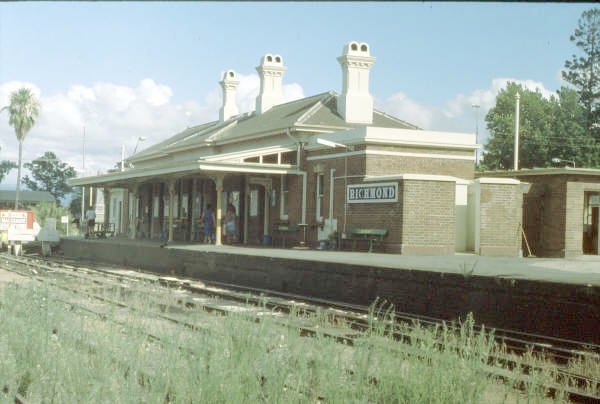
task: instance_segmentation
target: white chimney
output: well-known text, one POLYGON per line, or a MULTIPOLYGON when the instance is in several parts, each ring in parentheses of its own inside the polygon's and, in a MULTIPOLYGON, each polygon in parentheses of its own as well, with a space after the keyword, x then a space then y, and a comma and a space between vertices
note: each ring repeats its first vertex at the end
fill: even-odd
POLYGON ((256 100, 256 112, 260 114, 264 113, 274 106, 282 102, 283 98, 282 83, 283 75, 286 69, 283 65, 282 57, 279 55, 266 54, 261 60, 261 65, 255 68, 259 74, 260 80, 260 92, 256 100))
POLYGON ((219 118, 222 123, 233 116, 240 114, 236 102, 236 91, 239 84, 236 72, 232 70, 229 70, 224 73, 223 78, 221 82, 223 103, 219 113, 219 118))
POLYGON ((344 48, 342 56, 337 58, 341 66, 343 75, 342 94, 338 98, 338 113, 349 123, 371 124, 373 115, 373 99, 369 92, 369 75, 371 67, 375 61, 375 57, 370 56, 369 44, 364 43, 350 42, 344 48))

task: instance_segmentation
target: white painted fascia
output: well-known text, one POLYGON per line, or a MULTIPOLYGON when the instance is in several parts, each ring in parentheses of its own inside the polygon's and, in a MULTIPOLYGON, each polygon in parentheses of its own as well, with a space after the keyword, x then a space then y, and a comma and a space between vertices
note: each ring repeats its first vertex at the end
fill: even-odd
POLYGON ((271 154, 288 152, 292 151, 296 152, 296 145, 290 146, 281 146, 272 146, 255 149, 246 149, 242 151, 233 152, 220 154, 206 157, 202 158, 203 161, 211 162, 222 161, 230 161, 232 162, 239 161, 245 158, 252 157, 256 157, 262 155, 267 155, 271 154))
POLYGON ((453 182, 458 183, 458 181, 465 181, 459 178, 451 176, 440 175, 420 174, 402 173, 404 174, 397 174, 377 176, 365 176, 364 181, 368 182, 390 180, 411 180, 426 181, 449 182, 453 182))
POLYGON ((323 136, 325 139, 349 145, 356 144, 377 144, 446 148, 451 148, 469 150, 476 150, 482 146, 476 143, 475 134, 431 131, 415 129, 408 129, 386 128, 369 126, 365 126, 323 136))
POLYGON ((251 165, 239 163, 218 163, 200 162, 198 169, 202 171, 211 171, 228 172, 243 173, 266 174, 298 174, 298 170, 294 167, 290 166, 284 166, 273 164, 251 165))
POLYGON ((146 177, 171 174, 181 172, 193 171, 198 169, 198 163, 195 161, 189 161, 187 162, 174 164, 164 165, 162 167, 150 168, 145 168, 131 169, 102 175, 76 178, 68 180, 68 184, 71 186, 83 186, 107 183, 118 181, 128 180, 146 177))
POLYGON ((577 175, 596 176, 600 176, 600 169, 584 168, 561 167, 559 168, 538 168, 513 170, 491 171, 486 171, 480 174, 491 177, 501 176, 504 177, 511 176, 509 177, 544 175, 577 175))
MULTIPOLYGON (((409 152, 403 152, 380 150, 368 150, 348 151, 349 152, 334 153, 307 157, 308 161, 332 159, 343 157, 346 157, 358 155, 376 155, 381 156, 404 157, 426 158, 458 160, 475 161, 475 156, 465 156, 444 154, 409 152)), ((332 149, 325 147, 329 150, 332 149)))
POLYGON ((214 163, 202 161, 188 161, 183 163, 172 164, 154 168, 144 168, 134 169, 101 175, 95 176, 76 178, 68 180, 69 186, 82 186, 104 184, 113 182, 160 176, 179 173, 184 173, 204 171, 213 171, 239 173, 274 174, 297 174, 301 173, 298 169, 289 165, 265 164, 260 165, 243 163, 214 163))
POLYGON ((481 177, 476 179, 475 182, 482 184, 492 184, 513 185, 517 185, 521 183, 522 182, 516 179, 506 178, 481 177))

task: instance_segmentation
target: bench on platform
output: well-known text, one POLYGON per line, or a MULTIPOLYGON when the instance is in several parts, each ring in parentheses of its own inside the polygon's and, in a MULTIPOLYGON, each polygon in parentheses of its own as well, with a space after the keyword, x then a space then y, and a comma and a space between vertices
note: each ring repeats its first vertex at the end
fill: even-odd
POLYGON ((108 234, 112 237, 114 237, 115 231, 115 227, 114 223, 109 223, 106 225, 103 223, 96 223, 93 233, 97 238, 106 238, 108 234))
POLYGON ((274 226, 274 231, 278 233, 281 238, 282 242, 282 247, 285 248, 286 246, 286 240, 288 236, 298 232, 297 231, 299 230, 299 226, 295 225, 283 224, 277 224, 275 225, 274 226))
POLYGON ((369 252, 372 252, 374 244, 381 243, 388 233, 388 229, 380 229, 358 228, 353 228, 348 231, 348 239, 352 241, 352 248, 353 252, 356 248, 357 241, 365 240, 369 242, 369 252))

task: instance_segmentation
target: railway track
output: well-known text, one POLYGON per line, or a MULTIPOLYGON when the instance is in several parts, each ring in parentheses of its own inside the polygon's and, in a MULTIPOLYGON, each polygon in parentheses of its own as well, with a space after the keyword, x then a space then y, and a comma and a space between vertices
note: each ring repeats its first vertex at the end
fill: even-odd
MULTIPOLYGON (((383 305, 378 309, 315 298, 215 282, 202 282, 133 271, 101 265, 61 260, 40 260, 34 257, 22 258, 2 256, 2 267, 8 270, 18 271, 14 266, 20 266, 41 275, 76 279, 80 285, 82 280, 97 286, 123 288, 124 282, 130 285, 142 282, 155 282, 165 287, 167 291, 177 290, 175 302, 190 309, 196 307, 209 312, 224 314, 242 311, 257 322, 264 315, 303 314, 324 316, 334 327, 316 330, 315 326, 294 322, 293 326, 299 328, 304 335, 314 335, 318 332, 351 346, 355 338, 368 331, 373 326, 368 319, 385 316, 394 320, 388 320, 387 329, 398 340, 408 336, 397 329, 394 323, 400 321, 410 325, 418 324, 435 327, 444 324, 452 329, 459 325, 444 323, 439 319, 392 311, 383 305), (203 296, 204 300, 197 298, 203 296)), ((567 392, 571 400, 581 402, 600 399, 598 375, 580 375, 568 369, 565 364, 573 359, 600 360, 600 346, 507 330, 495 330, 495 338, 503 349, 488 360, 490 364, 502 364, 505 369, 520 369, 525 375, 521 383, 525 383, 526 375, 546 367, 534 359, 543 356, 545 362, 551 361, 555 364, 550 370, 556 380, 556 384, 546 386, 550 394, 556 394, 561 383, 569 385, 567 392), (526 353, 531 363, 525 363, 514 356, 526 353)), ((188 327, 194 327, 183 320, 163 315, 163 319, 188 327)), ((87 291, 70 288, 72 293, 86 293, 94 298, 100 298, 87 291)), ((492 372, 507 379, 506 372, 492 372)), ((476 332, 486 332, 483 328, 477 327, 476 332)), ((132 292, 132 287, 126 286, 127 291, 132 292)), ((119 305, 118 300, 109 303, 119 305)), ((27 271, 20 272, 27 277, 27 271)))

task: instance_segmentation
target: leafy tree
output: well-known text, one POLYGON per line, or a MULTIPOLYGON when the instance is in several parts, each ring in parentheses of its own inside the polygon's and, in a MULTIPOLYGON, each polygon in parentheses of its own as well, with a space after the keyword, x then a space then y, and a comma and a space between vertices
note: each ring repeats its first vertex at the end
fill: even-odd
POLYGON ((22 88, 10 94, 10 104, 0 110, 0 112, 4 110, 8 110, 9 116, 9 125, 13 126, 19 145, 18 170, 16 192, 15 209, 19 208, 19 198, 21 178, 22 156, 22 146, 26 135, 34 125, 36 119, 39 115, 40 104, 29 88, 22 88))
POLYGON ((596 167, 600 165, 600 145, 586 131, 585 111, 579 100, 579 95, 575 90, 563 87, 553 96, 546 100, 539 91, 532 91, 514 83, 508 83, 507 87, 498 93, 496 100, 496 105, 490 110, 485 118, 490 135, 482 163, 484 169, 512 169, 514 162, 514 125, 515 93, 520 93, 519 168, 551 167, 553 158, 572 161, 578 166, 596 167))
POLYGON ((4 178, 12 169, 17 167, 17 166, 14 162, 7 160, 5 160, 0 162, 0 181, 1 183, 4 178))
MULTIPOLYGON (((61 223, 61 216, 69 216, 69 210, 60 206, 53 202, 42 202, 32 207, 35 219, 42 227, 44 226, 47 218, 56 218, 56 228, 60 234, 66 235, 67 224, 61 223)), ((76 225, 69 223, 69 235, 75 235, 79 233, 76 225)))
POLYGON ((507 83, 507 88, 500 91, 496 98, 496 104, 488 113, 485 118, 490 135, 483 158, 482 164, 485 169, 512 169, 514 161, 514 126, 515 96, 518 91, 520 95, 520 122, 519 167, 547 166, 549 151, 547 137, 551 131, 552 104, 555 100, 547 101, 539 91, 530 91, 515 83, 507 83))
POLYGON ((69 212, 70 210, 72 216, 75 217, 81 217, 81 207, 82 189, 81 187, 77 187, 75 191, 72 194, 72 198, 69 205, 69 212))
POLYGON ((561 72, 563 79, 574 86, 577 90, 579 94, 581 102, 585 109, 585 127, 589 134, 595 134, 595 140, 600 140, 600 131, 597 125, 599 122, 600 112, 599 108, 600 100, 600 9, 594 8, 583 13, 578 21, 578 25, 570 39, 577 47, 581 51, 580 55, 572 55, 571 60, 566 60, 565 65, 566 71, 561 72))
POLYGON ((589 133, 586 128, 586 112, 580 101, 579 94, 574 90, 563 86, 557 93, 557 102, 553 103, 552 122, 552 132, 548 135, 549 153, 550 158, 556 157, 561 159, 574 161, 578 167, 600 167, 600 144, 589 133))
POLYGON ((24 165, 31 173, 32 178, 26 175, 23 179, 24 184, 30 189, 50 192, 55 198, 58 201, 73 190, 67 184, 67 180, 76 176, 75 169, 67 164, 61 161, 53 152, 47 151, 44 155, 24 165))

